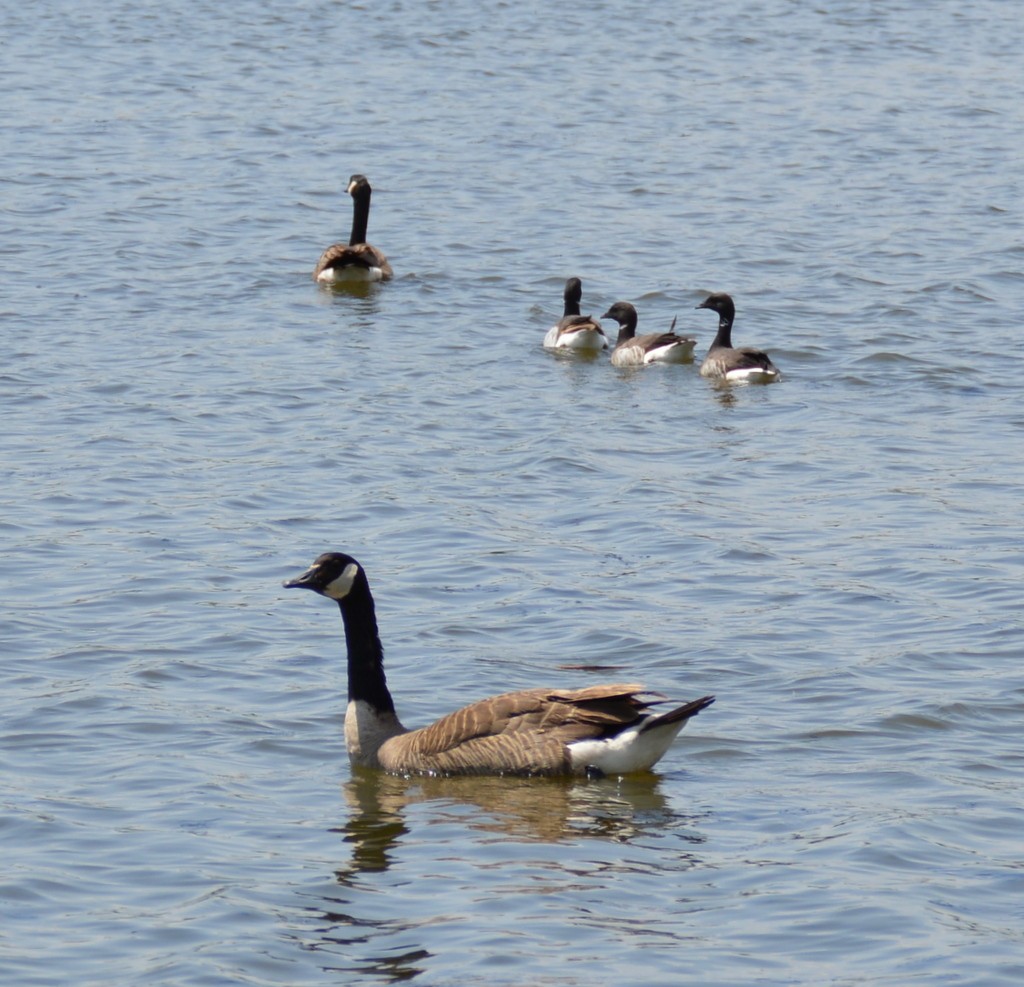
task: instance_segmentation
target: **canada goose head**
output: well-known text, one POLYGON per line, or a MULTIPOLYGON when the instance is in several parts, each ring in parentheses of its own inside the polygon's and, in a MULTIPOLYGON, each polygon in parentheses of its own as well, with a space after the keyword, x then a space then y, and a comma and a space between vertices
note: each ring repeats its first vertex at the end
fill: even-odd
POLYGON ((329 552, 319 556, 305 572, 293 579, 284 582, 284 588, 302 588, 311 590, 340 603, 349 597, 355 587, 368 588, 367 578, 362 568, 354 558, 343 553, 329 552))
POLYGON ((355 174, 350 177, 346 192, 354 199, 369 199, 372 193, 372 189, 368 180, 363 174, 355 174))

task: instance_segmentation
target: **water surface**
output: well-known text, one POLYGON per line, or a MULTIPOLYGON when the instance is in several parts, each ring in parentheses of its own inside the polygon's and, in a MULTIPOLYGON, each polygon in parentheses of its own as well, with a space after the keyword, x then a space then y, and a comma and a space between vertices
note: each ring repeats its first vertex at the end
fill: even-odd
POLYGON ((1021 822, 1021 383, 1014 368, 1024 296, 1021 237, 1022 27, 1002 3, 723 3, 711 9, 632 3, 557 11, 523 4, 249 4, 50 3, 0 14, 6 83, 2 313, 4 677, 0 706, 3 769, 0 972, 12 984, 673 984, 1018 984, 1024 976, 1021 822), (344 753, 342 624, 328 604, 279 586, 325 548, 351 551, 370 571, 398 710, 413 727, 489 692, 632 677, 681 700, 716 693, 650 777, 574 782, 353 776, 344 753), (630 299, 651 330, 672 320, 707 347, 714 317, 693 307, 714 289, 737 298, 736 342, 766 346, 785 375, 771 387, 716 388, 689 366, 625 370, 542 351, 569 274, 583 278, 585 311, 630 299), (375 185, 369 236, 390 255, 397 279, 370 291, 329 293, 308 278, 321 249, 348 232, 347 177, 358 170, 375 185))

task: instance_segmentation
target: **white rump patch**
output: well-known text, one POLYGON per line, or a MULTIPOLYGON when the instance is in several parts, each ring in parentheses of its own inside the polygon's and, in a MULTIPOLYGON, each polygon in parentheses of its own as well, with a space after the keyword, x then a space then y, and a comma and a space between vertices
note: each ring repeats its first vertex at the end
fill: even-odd
POLYGON ((605 335, 595 329, 590 329, 561 331, 559 325, 550 328, 544 338, 544 347, 549 349, 564 348, 598 351, 607 348, 607 339, 605 335))
POLYGON ((686 721, 676 722, 640 732, 643 724, 649 717, 640 723, 612 737, 601 740, 584 740, 567 745, 571 757, 573 770, 580 773, 593 766, 608 775, 625 774, 649 769, 664 755, 686 721))
POLYGON ((559 327, 556 325, 550 328, 544 337, 543 346, 550 349, 557 348, 559 345, 559 327))
POLYGON ((383 273, 380 267, 364 267, 355 265, 338 268, 327 268, 319 274, 317 280, 326 283, 343 283, 374 282, 382 280, 383 273))
POLYGON ((678 343, 672 343, 667 345, 655 347, 646 353, 644 359, 645 363, 657 362, 676 363, 685 363, 693 347, 678 343))

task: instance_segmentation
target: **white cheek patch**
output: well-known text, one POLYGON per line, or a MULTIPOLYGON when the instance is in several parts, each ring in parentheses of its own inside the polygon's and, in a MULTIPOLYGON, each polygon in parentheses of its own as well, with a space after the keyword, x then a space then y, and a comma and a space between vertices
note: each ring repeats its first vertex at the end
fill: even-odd
POLYGON ((354 563, 349 563, 341 574, 324 587, 323 594, 335 600, 340 600, 346 597, 351 590, 359 570, 358 566, 354 563))

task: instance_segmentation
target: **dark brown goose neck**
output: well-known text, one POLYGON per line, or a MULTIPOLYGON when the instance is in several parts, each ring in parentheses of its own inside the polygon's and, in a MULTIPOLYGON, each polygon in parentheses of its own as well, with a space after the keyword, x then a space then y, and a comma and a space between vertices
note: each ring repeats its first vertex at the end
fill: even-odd
POLYGON ((365 575, 361 572, 347 596, 338 601, 344 624, 347 648, 348 686, 348 699, 365 701, 378 711, 394 713, 394 704, 388 689, 383 668, 383 649, 379 636, 374 603, 365 575))
POLYGON ((353 219, 349 244, 354 245, 366 243, 371 194, 371 187, 367 184, 361 184, 352 190, 353 206, 353 219))

